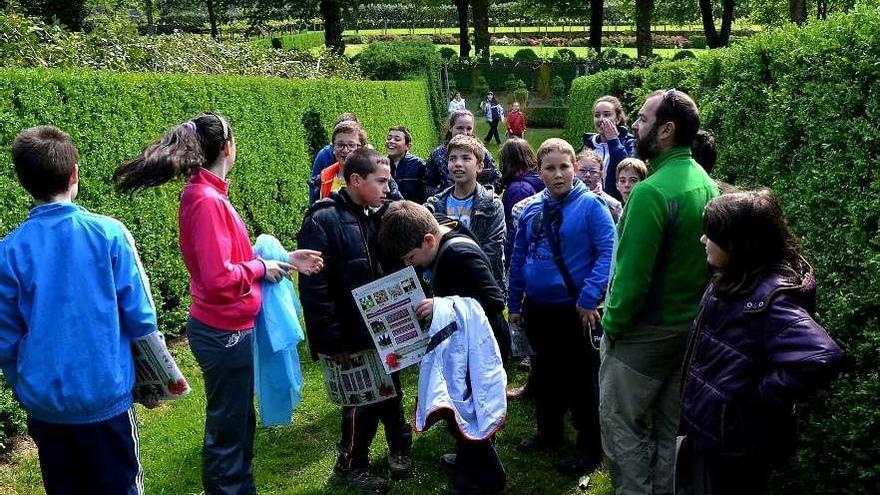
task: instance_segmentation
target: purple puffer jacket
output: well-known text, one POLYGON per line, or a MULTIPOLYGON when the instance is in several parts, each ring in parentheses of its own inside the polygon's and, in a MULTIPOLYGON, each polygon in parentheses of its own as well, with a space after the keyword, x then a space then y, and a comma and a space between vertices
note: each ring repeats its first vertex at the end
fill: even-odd
POLYGON ((704 295, 700 312, 692 329, 685 362, 682 392, 681 426, 698 451, 725 455, 764 456, 771 459, 791 454, 795 441, 794 404, 829 382, 836 374, 843 359, 843 353, 822 327, 812 319, 815 308, 815 279, 807 264, 801 284, 791 284, 778 274, 769 275, 747 298, 719 299, 711 285, 704 295))
POLYGON ((524 199, 540 192, 545 188, 543 181, 536 172, 526 172, 522 177, 507 184, 502 199, 506 225, 506 237, 504 245, 505 265, 509 265, 515 233, 515 225, 512 218, 511 210, 515 204, 524 199))

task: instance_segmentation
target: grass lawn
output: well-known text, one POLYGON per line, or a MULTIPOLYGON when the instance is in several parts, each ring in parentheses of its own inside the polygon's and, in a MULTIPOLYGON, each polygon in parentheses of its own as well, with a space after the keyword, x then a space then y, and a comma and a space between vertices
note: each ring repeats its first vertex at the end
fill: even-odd
MULTIPOLYGON (((305 380, 303 401, 295 412, 293 426, 257 429, 255 451, 255 476, 259 494, 353 494, 330 477, 335 460, 339 428, 339 409, 327 399, 318 365, 306 357, 302 363, 305 380)), ((172 351, 194 390, 187 398, 168 403, 154 410, 146 410, 138 406, 142 460, 145 471, 146 493, 153 495, 196 495, 202 493, 200 453, 204 419, 204 392, 200 371, 187 345, 180 345, 172 351)), ((581 492, 576 485, 578 479, 557 474, 553 462, 564 453, 524 454, 515 449, 521 438, 531 433, 534 424, 532 403, 528 400, 511 402, 506 426, 498 435, 498 446, 508 474, 508 494, 581 494, 606 495, 611 493, 610 481, 604 472, 594 473, 589 492, 581 492)), ((455 448, 444 426, 438 425, 427 432, 415 434, 413 453, 416 471, 412 477, 392 483, 392 494, 445 494, 451 487, 451 478, 441 472, 438 465, 439 455, 455 448)), ((30 495, 43 494, 36 451, 31 444, 24 443, 16 449, 9 462, 0 466, 0 493, 7 495, 30 495)), ((414 412, 418 370, 411 367, 404 371, 405 409, 410 418, 414 412)), ((384 459, 387 452, 381 427, 371 457, 378 472, 388 472, 384 459)), ((511 369, 510 383, 521 384, 526 379, 524 374, 511 369)), ((300 356, 309 356, 303 345, 300 356)))
MULTIPOLYGON (((561 47, 552 47, 506 46, 500 46, 494 45, 490 47, 491 53, 502 53, 512 58, 518 50, 525 48, 530 48, 534 50, 539 57, 551 58, 561 47)), ((362 44, 347 44, 345 50, 345 55, 351 57, 361 52, 368 45, 362 44)), ((669 49, 655 48, 653 52, 665 58, 670 58, 676 54, 680 49, 669 49)), ((578 57, 585 57, 593 50, 588 47, 569 47, 568 49, 573 50, 578 57)), ((636 57, 636 48, 627 48, 605 47, 604 50, 612 49, 632 57, 636 57)), ((695 55, 699 56, 708 53, 708 49, 690 49, 695 55)), ((445 47, 451 48, 458 53, 459 45, 439 45, 435 45, 438 50, 445 47)))

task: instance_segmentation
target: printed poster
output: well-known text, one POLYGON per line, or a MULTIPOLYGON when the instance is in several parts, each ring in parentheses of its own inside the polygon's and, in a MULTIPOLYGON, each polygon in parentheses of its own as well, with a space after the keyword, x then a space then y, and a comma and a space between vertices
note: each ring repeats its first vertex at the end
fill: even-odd
POLYGON ((190 387, 167 348, 163 336, 158 332, 154 332, 145 337, 132 340, 132 351, 135 369, 136 381, 133 392, 136 402, 151 396, 159 400, 177 399, 186 395, 190 392, 190 387))
POLYGON ((321 363, 324 376, 325 386, 331 401, 340 406, 363 406, 386 400, 397 396, 391 377, 379 363, 379 358, 377 352, 373 350, 367 350, 349 355, 349 363, 344 366, 336 363, 327 355, 319 354, 319 359, 321 363))
POLYGON ((425 353, 429 341, 428 327, 416 317, 416 307, 425 297, 415 271, 412 267, 408 267, 351 291, 354 297, 362 316, 372 336, 382 364, 388 373, 394 372, 420 362, 425 353))

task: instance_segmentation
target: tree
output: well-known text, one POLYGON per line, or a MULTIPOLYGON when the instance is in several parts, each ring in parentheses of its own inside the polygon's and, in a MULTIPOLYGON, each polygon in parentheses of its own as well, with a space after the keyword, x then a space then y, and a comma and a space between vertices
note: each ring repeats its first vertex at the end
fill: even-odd
POLYGON ((807 20, 807 11, 806 0, 789 0, 789 15, 791 22, 801 25, 805 24, 807 20))
POLYGON ((734 0, 722 0, 722 11, 721 28, 720 33, 716 30, 711 0, 699 0, 701 14, 703 26, 706 38, 706 43, 709 48, 714 48, 723 47, 728 45, 733 17, 734 5, 734 0))
POLYGON ((343 55, 345 47, 342 38, 343 29, 342 24, 341 8, 339 0, 320 0, 320 9, 322 17, 324 21, 324 30, 325 46, 335 53, 343 55))
POLYGON ((208 12, 209 20, 211 31, 211 36, 216 39, 219 37, 217 14, 215 10, 214 0, 206 0, 206 4, 208 12))
POLYGON ((469 0, 452 0, 457 9, 458 17, 460 47, 459 54, 460 57, 465 58, 469 57, 471 46, 469 40, 468 13, 469 0))
POLYGON ((144 8, 147 21, 148 30, 152 33, 154 25, 153 12, 153 4, 152 0, 144 0, 144 8))
POLYGON ((602 32, 604 16, 604 0, 590 0, 590 32, 589 43, 598 55, 601 51, 602 41, 602 32))
POLYGON ((471 0, 472 11, 474 30, 474 47, 477 56, 484 59, 488 59, 490 54, 489 19, 489 0, 471 0))
POLYGON ((650 57, 652 53, 651 24, 654 7, 654 0, 636 0, 636 45, 638 57, 650 57))

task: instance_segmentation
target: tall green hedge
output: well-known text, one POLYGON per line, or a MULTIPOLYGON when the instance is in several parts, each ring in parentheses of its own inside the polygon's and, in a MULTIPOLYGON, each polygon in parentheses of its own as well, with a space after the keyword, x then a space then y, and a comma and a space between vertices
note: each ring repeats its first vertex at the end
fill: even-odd
POLYGON ((828 393, 802 407, 802 445, 795 462, 776 482, 778 493, 831 494, 880 493, 880 272, 880 173, 876 162, 880 154, 880 19, 877 11, 861 10, 797 29, 793 27, 758 36, 738 46, 696 60, 658 64, 647 69, 628 72, 610 71, 575 81, 568 121, 568 138, 592 128, 591 105, 595 98, 606 93, 619 95, 633 112, 651 90, 674 87, 690 92, 700 106, 705 126, 716 135, 719 154, 717 177, 742 187, 767 186, 778 192, 792 228, 801 239, 818 276, 819 320, 847 352, 850 364, 828 393))
POLYGON ((188 277, 178 252, 176 212, 182 181, 126 197, 112 191, 111 174, 119 162, 137 153, 168 128, 202 111, 214 111, 227 116, 235 133, 239 156, 231 174, 231 199, 255 236, 264 232, 276 235, 286 246, 292 246, 307 202, 306 182, 310 168, 303 114, 316 111, 327 130, 340 112, 355 111, 379 149, 383 149, 385 132, 390 125, 407 125, 413 132, 415 153, 425 156, 437 144, 424 81, 384 82, 325 80, 310 81, 235 77, 186 76, 0 69, 0 160, 0 237, 5 235, 27 215, 31 201, 16 181, 10 160, 10 144, 21 129, 40 124, 54 124, 69 132, 79 149, 81 158, 81 184, 78 202, 96 212, 119 218, 132 231, 151 282, 162 331, 173 335, 182 331, 188 305, 188 277))

